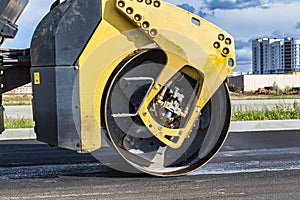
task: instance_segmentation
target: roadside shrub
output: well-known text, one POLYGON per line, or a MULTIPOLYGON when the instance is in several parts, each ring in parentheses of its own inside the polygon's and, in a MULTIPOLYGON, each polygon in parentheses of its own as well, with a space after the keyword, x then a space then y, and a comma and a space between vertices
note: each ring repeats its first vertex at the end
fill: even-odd
POLYGON ((296 119, 300 119, 300 106, 295 100, 292 107, 284 104, 280 104, 276 105, 276 107, 272 109, 268 109, 265 105, 262 110, 245 108, 243 109, 241 106, 233 110, 232 119, 232 121, 245 121, 266 120, 285 120, 296 119))

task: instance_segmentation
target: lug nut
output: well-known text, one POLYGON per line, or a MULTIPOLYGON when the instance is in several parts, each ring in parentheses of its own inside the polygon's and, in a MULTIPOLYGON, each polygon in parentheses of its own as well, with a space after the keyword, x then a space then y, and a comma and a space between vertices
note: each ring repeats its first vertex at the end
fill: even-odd
POLYGON ((150 27, 150 26, 149 22, 146 21, 142 23, 142 27, 145 28, 145 29, 150 27))
POLYGON ((230 51, 228 48, 224 48, 223 51, 224 54, 227 55, 231 52, 230 51))
POLYGON ((118 4, 119 7, 124 7, 125 6, 125 2, 123 1, 119 1, 118 4))
POLYGON ((219 42, 216 42, 213 44, 214 48, 219 49, 221 45, 220 44, 219 42))
POLYGON ((161 3, 158 1, 154 1, 154 6, 158 8, 159 6, 160 8, 161 3))
POLYGON ((141 15, 137 14, 134 16, 134 18, 136 21, 140 21, 142 19, 141 15))
POLYGON ((150 35, 154 37, 154 35, 155 37, 158 33, 156 29, 151 29, 150 31, 150 35))
POLYGON ((232 42, 230 38, 226 38, 225 43, 225 44, 230 45, 232 42))
POLYGON ((219 34, 218 37, 219 40, 222 41, 226 38, 225 37, 223 34, 219 34))
POLYGON ((129 6, 126 10, 126 11, 128 14, 132 14, 133 13, 133 9, 130 7, 129 6))

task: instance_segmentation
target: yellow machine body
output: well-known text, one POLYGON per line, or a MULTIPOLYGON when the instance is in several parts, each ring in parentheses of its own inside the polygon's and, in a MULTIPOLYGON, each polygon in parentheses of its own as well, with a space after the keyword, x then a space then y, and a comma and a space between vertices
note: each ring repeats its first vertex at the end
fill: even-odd
POLYGON ((234 39, 228 33, 211 23, 196 15, 171 4, 158 0, 71 0, 52 5, 50 12, 45 16, 36 29, 32 39, 30 50, 31 65, 30 69, 33 86, 33 113, 36 124, 35 129, 38 140, 52 145, 77 151, 83 153, 96 153, 105 144, 109 144, 132 168, 151 174, 162 176, 172 176, 184 174, 200 167, 210 160, 217 152, 225 141, 229 127, 231 114, 230 101, 225 79, 236 66, 234 39))
POLYGON ((120 62, 130 56, 137 54, 141 51, 154 47, 162 49, 167 56, 167 63, 140 108, 139 114, 146 127, 163 143, 173 148, 180 148, 184 140, 188 137, 191 130, 202 109, 234 68, 236 64, 234 45, 234 39, 226 32, 202 18, 168 3, 161 1, 104 0, 102 4, 102 20, 80 56, 78 64, 79 70, 79 80, 80 118, 81 122, 80 131, 82 148, 82 152, 91 152, 101 147, 101 135, 103 120, 101 114, 105 108, 101 106, 104 100, 106 84, 120 62), (202 83, 200 91, 197 95, 198 100, 190 112, 189 119, 184 128, 176 129, 165 128, 156 123, 149 113, 147 106, 172 76, 180 70, 184 70, 190 76, 202 83), (175 136, 179 138, 176 143, 165 138, 175 136))

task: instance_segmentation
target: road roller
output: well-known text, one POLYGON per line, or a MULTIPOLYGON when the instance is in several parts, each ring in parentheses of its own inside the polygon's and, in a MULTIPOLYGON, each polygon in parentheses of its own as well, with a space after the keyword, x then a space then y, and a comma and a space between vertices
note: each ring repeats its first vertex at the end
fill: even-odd
MULTIPOLYGON (((37 140, 53 146, 73 150, 79 153, 93 153, 102 148, 105 140, 119 154, 120 160, 139 172, 146 173, 157 176, 179 176, 195 170, 207 163, 219 150, 227 137, 231 115, 230 98, 226 83, 227 77, 236 65, 234 40, 232 36, 217 26, 194 14, 162 0, 67 0, 54 2, 46 15, 35 29, 29 49, 0 49, 1 74, 1 94, 20 86, 32 82, 33 98, 32 104, 37 140)), ((16 22, 29 0, 1 0, 0 5, 0 35, 1 43, 7 38, 14 38, 18 29, 16 22)), ((1 105, 1 127, 3 131, 3 109, 1 105)))

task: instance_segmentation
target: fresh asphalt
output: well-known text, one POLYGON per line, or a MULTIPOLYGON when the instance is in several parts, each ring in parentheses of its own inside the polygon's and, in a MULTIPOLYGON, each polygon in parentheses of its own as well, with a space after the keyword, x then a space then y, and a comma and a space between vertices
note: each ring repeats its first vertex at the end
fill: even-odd
MULTIPOLYGON (((16 141, 0 141, 0 199, 132 199, 252 199, 299 199, 300 193, 300 145, 300 130, 296 131, 277 131, 230 133, 223 147, 216 157, 201 169, 182 177, 164 178, 153 177, 143 174, 130 174, 114 170, 105 166, 90 154, 79 154, 75 152, 49 146, 34 140, 16 141)), ((103 158, 116 158, 114 152, 109 148, 103 148, 100 152, 103 158)))
MULTIPOLYGON (((52 148, 45 144, 36 141, 33 129, 8 130, 0 136, 0 200, 9 199, 152 199, 277 199, 299 199, 300 193, 300 120, 281 121, 237 122, 232 123, 229 136, 220 152, 207 164, 202 168, 183 177, 163 178, 152 177, 144 174, 130 174, 113 170, 97 160, 92 154, 82 154, 58 148, 52 148)), ((119 158, 111 148, 103 148, 99 152, 104 161, 117 162, 119 158)))

